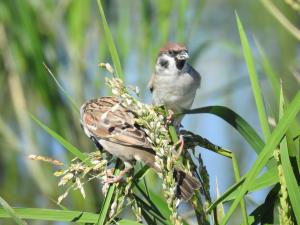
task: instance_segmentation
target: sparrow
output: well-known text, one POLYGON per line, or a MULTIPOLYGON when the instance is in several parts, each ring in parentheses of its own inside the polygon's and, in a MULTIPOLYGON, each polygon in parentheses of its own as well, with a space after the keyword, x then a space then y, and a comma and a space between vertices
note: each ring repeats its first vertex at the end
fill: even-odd
MULTIPOLYGON (((200 86, 201 80, 201 76, 192 66, 187 63, 189 57, 187 48, 182 45, 170 43, 160 49, 156 62, 155 71, 150 80, 148 86, 152 94, 152 100, 154 105, 164 105, 168 109, 176 113, 181 113, 186 109, 190 109, 193 103, 197 90, 200 86)), ((173 124, 178 130, 183 117, 184 116, 179 117, 174 119, 173 124)))
MULTIPOLYGON (((86 135, 95 142, 98 147, 103 147, 104 150, 120 159, 124 162, 125 168, 121 171, 119 175, 109 179, 105 183, 112 183, 119 182, 126 173, 134 167, 134 162, 141 161, 158 172, 162 171, 155 163, 156 152, 152 149, 151 145, 147 139, 147 135, 139 125, 135 123, 135 117, 132 111, 129 110, 122 106, 122 105, 117 97, 102 97, 100 98, 90 100, 83 104, 80 110, 81 120, 81 124, 86 135)), ((200 189, 200 183, 195 178, 179 169, 175 169, 174 173, 174 177, 177 183, 177 197, 182 198, 187 201, 193 196, 194 190, 200 189)))

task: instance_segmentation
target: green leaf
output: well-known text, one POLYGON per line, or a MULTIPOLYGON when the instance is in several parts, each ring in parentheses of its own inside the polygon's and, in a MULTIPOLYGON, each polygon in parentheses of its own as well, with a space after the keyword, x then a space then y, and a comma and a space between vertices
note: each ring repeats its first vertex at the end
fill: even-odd
POLYGON ((270 82, 272 86, 273 92, 275 96, 277 99, 279 98, 280 88, 279 76, 272 67, 272 66, 263 48, 257 40, 255 38, 255 42, 258 50, 261 57, 261 60, 264 72, 270 82))
POLYGON ((134 186, 137 188, 137 189, 143 196, 148 202, 151 205, 153 212, 159 216, 161 216, 166 219, 165 220, 166 224, 171 224, 170 220, 169 220, 171 213, 164 198, 163 198, 150 190, 148 190, 149 197, 147 196, 145 188, 143 185, 138 185, 138 184, 134 186))
MULTIPOLYGON (((281 141, 280 146, 280 153, 281 161, 283 169, 283 175, 285 179, 286 184, 289 198, 297 221, 297 224, 300 224, 300 193, 298 185, 290 160, 289 155, 289 151, 287 143, 287 139, 286 137, 281 141)), ((284 112, 284 99, 282 90, 281 88, 280 95, 280 117, 284 112)))
POLYGON ((21 220, 19 215, 16 212, 4 199, 0 197, 0 204, 2 205, 3 209, 0 208, 0 219, 1 217, 1 213, 7 215, 7 218, 9 218, 9 217, 13 219, 18 225, 27 225, 27 223, 26 222, 21 220))
POLYGON ((271 186, 279 182, 278 178, 277 167, 274 166, 274 167, 270 169, 257 178, 255 180, 250 186, 249 188, 249 192, 253 192, 258 190, 262 190, 263 189, 271 186))
POLYGON ((108 45, 109 49, 113 62, 115 68, 115 72, 118 77, 122 79, 123 77, 123 75, 121 65, 117 51, 116 47, 115 46, 111 32, 107 22, 103 8, 101 2, 101 0, 97 0, 100 14, 103 25, 105 37, 108 45))
POLYGON ((146 166, 144 166, 140 169, 139 170, 134 176, 133 179, 135 181, 138 183, 141 179, 143 179, 146 174, 149 170, 149 167, 145 165, 146 166))
POLYGON ((244 182, 236 198, 229 209, 224 218, 221 224, 226 224, 239 203, 243 197, 249 189, 250 185, 255 179, 258 174, 263 168, 266 164, 269 159, 272 155, 274 150, 277 146, 286 132, 288 128, 291 124, 295 118, 300 109, 300 90, 297 94, 293 100, 287 108, 287 109, 283 116, 274 130, 272 134, 268 140, 265 146, 259 155, 258 158, 253 165, 248 173, 244 182))
POLYGON ((251 83, 253 93, 255 100, 258 113, 261 127, 266 140, 268 139, 271 133, 268 123, 267 115, 265 109, 263 99, 261 94, 262 92, 260 87, 258 78, 252 53, 247 37, 242 24, 237 13, 236 14, 236 18, 240 37, 243 50, 244 56, 246 62, 249 75, 251 83))
POLYGON ((223 119, 238 131, 253 148, 258 155, 261 151, 264 145, 263 141, 253 128, 240 116, 232 110, 224 106, 208 106, 206 107, 198 108, 190 110, 186 110, 183 114, 189 114, 208 113, 213 114, 223 119))
POLYGON ((280 152, 282 165, 284 169, 283 172, 284 177, 286 182, 288 194, 297 222, 297 224, 300 224, 300 193, 298 184, 291 164, 288 152, 287 143, 286 138, 284 138, 280 146, 280 152))
MULTIPOLYGON (((255 180, 250 186, 249 188, 249 192, 254 192, 258 190, 262 190, 263 189, 271 186, 277 183, 278 183, 278 176, 277 169, 278 168, 274 167, 272 168, 257 178, 255 180)), ((236 198, 238 191, 239 190, 235 190, 228 196, 223 200, 223 202, 230 201, 234 200, 236 198)))
POLYGON ((223 195, 222 195, 216 200, 211 204, 207 210, 208 213, 211 213, 212 210, 217 207, 217 205, 224 201, 226 200, 224 199, 227 199, 229 195, 235 191, 238 187, 240 187, 245 180, 245 178, 241 178, 241 180, 233 185, 225 191, 223 195))
MULTIPOLYGON (((97 224, 100 225, 104 224, 107 219, 108 214, 110 209, 110 206, 113 200, 114 192, 114 191, 116 187, 116 183, 112 184, 110 184, 106 195, 99 214, 97 224)), ((114 175, 117 175, 120 171, 119 167, 121 162, 120 159, 117 159, 115 167, 114 175)))
MULTIPOLYGON (((150 205, 147 203, 142 199, 135 194, 134 195, 134 196, 136 200, 138 205, 141 209, 141 213, 144 218, 145 219, 147 223, 152 223, 153 220, 159 221, 162 224, 167 224, 169 223, 165 222, 166 218, 165 218, 161 215, 160 211, 157 211, 157 208, 152 202, 151 200, 150 205)), ((148 199, 150 198, 147 198, 148 203, 149 202, 148 199)))
POLYGON ((165 210, 165 209, 162 211, 166 213, 163 215, 161 210, 158 207, 152 200, 155 196, 152 198, 153 194, 154 195, 151 191, 152 190, 148 190, 147 195, 146 192, 145 187, 138 184, 135 184, 135 186, 140 193, 141 193, 144 198, 148 203, 147 203, 140 198, 136 195, 135 196, 135 197, 140 204, 142 204, 143 210, 146 210, 158 219, 162 219, 165 220, 169 217, 165 217, 169 212, 170 214, 169 210, 165 210))
MULTIPOLYGON (((77 211, 61 210, 50 209, 36 208, 13 208, 13 209, 18 217, 25 219, 37 220, 56 221, 72 222, 83 223, 96 223, 98 216, 97 214, 86 212, 77 211)), ((5 209, 0 209, 0 218, 9 218, 10 216, 5 209)))
POLYGON ((60 143, 71 153, 80 159, 81 161, 86 162, 90 165, 91 165, 91 163, 83 153, 69 142, 61 136, 54 131, 48 127, 34 116, 34 115, 31 114, 31 118, 42 128, 50 135, 54 138, 60 143))

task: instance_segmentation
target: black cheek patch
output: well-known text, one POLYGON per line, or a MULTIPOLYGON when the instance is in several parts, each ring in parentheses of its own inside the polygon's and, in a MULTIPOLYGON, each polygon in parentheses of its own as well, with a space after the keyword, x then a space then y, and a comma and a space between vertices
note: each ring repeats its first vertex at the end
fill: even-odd
POLYGON ((167 60, 161 59, 159 62, 160 66, 165 67, 163 68, 168 68, 169 64, 169 61, 167 60))
POLYGON ((186 61, 184 60, 176 60, 176 66, 178 70, 182 70, 182 68, 183 68, 186 61))

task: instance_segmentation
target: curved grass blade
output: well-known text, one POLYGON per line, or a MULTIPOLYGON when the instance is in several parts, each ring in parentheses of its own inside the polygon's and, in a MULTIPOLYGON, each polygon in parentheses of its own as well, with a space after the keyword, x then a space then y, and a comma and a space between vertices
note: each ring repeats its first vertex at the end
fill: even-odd
POLYGON ((111 32, 107 22, 103 8, 101 2, 101 0, 97 0, 98 5, 101 18, 103 25, 105 37, 107 42, 112 59, 115 68, 115 72, 118 77, 122 79, 124 78, 122 71, 121 65, 117 51, 116 47, 115 46, 111 32))
POLYGON ((289 105, 283 116, 274 130, 272 134, 268 140, 267 143, 259 155, 257 159, 248 173, 244 182, 236 198, 233 202, 231 206, 225 216, 221 224, 225 225, 228 221, 230 217, 233 213, 241 200, 248 190, 251 184, 255 179, 258 174, 263 168, 266 164, 269 159, 272 155, 274 150, 277 146, 286 132, 289 127, 296 117, 300 109, 300 90, 297 94, 289 105))
POLYGON ((79 109, 80 107, 68 93, 64 88, 59 82, 56 78, 52 72, 46 64, 44 61, 43 64, 46 69, 54 81, 55 83, 58 87, 63 93, 69 101, 71 104, 74 110, 79 113, 79 109))
POLYGON ((27 223, 26 222, 21 220, 17 213, 15 211, 4 199, 0 197, 0 205, 2 205, 3 209, 0 209, 0 219, 1 217, 1 210, 3 210, 3 214, 6 214, 7 216, 8 219, 9 217, 13 219, 16 223, 16 224, 21 225, 27 225, 27 223))
MULTIPOLYGON (((54 221, 68 222, 85 223, 96 223, 98 216, 97 214, 86 212, 77 211, 61 210, 50 209, 36 208, 13 208, 13 209, 18 217, 25 219, 37 220, 54 221)), ((0 218, 8 218, 11 216, 4 209, 0 209, 0 218)))
POLYGON ((88 165, 92 165, 91 163, 85 155, 78 149, 65 139, 54 131, 48 127, 39 120, 33 115, 31 113, 31 118, 42 128, 50 135, 60 143, 70 152, 77 157, 82 161, 87 163, 88 165))
POLYGON ((256 70, 254 61, 251 49, 245 32, 243 26, 237 13, 236 14, 236 18, 240 37, 243 50, 244 57, 246 62, 252 89, 255 100, 259 118, 260 123, 264 136, 266 140, 268 139, 271 133, 268 123, 267 115, 265 109, 263 99, 261 93, 262 95, 261 87, 260 89, 258 77, 256 70))
POLYGON ((208 106, 206 107, 198 108, 190 110, 186 110, 183 114, 189 114, 208 113, 213 114, 223 119, 238 131, 253 148, 257 154, 259 154, 264 146, 264 142, 261 138, 251 126, 240 116, 232 110, 224 106, 208 106))

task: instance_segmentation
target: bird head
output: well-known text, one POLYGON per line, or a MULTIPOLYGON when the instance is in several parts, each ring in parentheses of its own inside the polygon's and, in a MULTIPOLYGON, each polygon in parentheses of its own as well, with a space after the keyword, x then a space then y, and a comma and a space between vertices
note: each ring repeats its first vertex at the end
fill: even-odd
POLYGON ((182 45, 172 43, 168 43, 168 44, 161 48, 158 55, 156 63, 156 73, 162 73, 160 72, 167 73, 175 73, 181 71, 184 67, 188 58, 189 58, 188 51, 186 47, 182 45))

